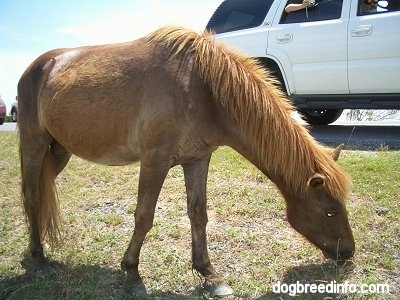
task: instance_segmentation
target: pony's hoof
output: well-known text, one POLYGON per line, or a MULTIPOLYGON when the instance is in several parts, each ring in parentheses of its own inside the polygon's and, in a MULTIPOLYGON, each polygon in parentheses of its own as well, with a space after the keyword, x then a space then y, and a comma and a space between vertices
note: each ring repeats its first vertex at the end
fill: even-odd
POLYGON ((140 282, 140 283, 132 288, 131 287, 130 293, 131 295, 138 296, 143 296, 147 295, 147 290, 145 284, 142 282, 140 282))
POLYGON ((146 296, 147 294, 147 290, 145 285, 142 281, 135 283, 137 284, 127 283, 125 280, 124 287, 125 292, 133 296, 146 296))
POLYGON ((206 281, 203 285, 204 289, 211 294, 218 297, 228 296, 233 294, 233 289, 225 282, 220 283, 212 284, 211 283, 206 281))

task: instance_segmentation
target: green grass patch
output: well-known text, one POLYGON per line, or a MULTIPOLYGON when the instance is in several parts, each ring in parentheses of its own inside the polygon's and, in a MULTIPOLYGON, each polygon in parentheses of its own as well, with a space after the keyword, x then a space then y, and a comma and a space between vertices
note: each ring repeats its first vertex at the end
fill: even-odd
MULTIPOLYGON (((400 152, 379 151, 375 152, 345 151, 338 162, 352 175, 353 191, 348 202, 349 217, 356 241, 356 253, 351 264, 336 266, 333 262, 325 260, 320 252, 307 242, 289 226, 286 220, 284 201, 273 184, 254 167, 231 149, 222 146, 213 156, 209 173, 208 198, 209 223, 208 228, 209 252, 216 269, 223 274, 236 293, 232 298, 249 299, 290 299, 287 294, 275 295, 271 288, 278 282, 289 284, 294 282, 311 283, 348 282, 352 284, 369 284, 384 283, 390 285, 391 294, 339 294, 300 295, 296 299, 321 299, 325 297, 336 299, 396 299, 400 293, 400 203, 400 152)), ((0 299, 134 299, 122 291, 124 273, 119 269, 120 261, 133 233, 139 165, 112 168, 91 164, 74 156, 57 180, 63 224, 62 231, 64 240, 61 246, 46 253, 50 260, 50 267, 42 272, 35 272, 26 251, 28 244, 27 230, 20 201, 20 178, 17 134, 0 132, 0 299)), ((149 299, 206 299, 211 297, 200 290, 201 280, 191 269, 191 244, 190 227, 186 212, 186 201, 183 173, 180 167, 175 167, 170 172, 162 190, 156 210, 155 223, 143 246, 140 269, 149 290, 149 299)))

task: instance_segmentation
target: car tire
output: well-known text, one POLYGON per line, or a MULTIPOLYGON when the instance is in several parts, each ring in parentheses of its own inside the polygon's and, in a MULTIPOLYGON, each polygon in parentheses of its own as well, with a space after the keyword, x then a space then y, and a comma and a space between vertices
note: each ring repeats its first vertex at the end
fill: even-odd
POLYGON ((300 113, 303 119, 311 125, 326 125, 332 123, 338 119, 341 115, 343 111, 343 109, 299 109, 299 113, 300 113))
POLYGON ((17 122, 17 112, 18 111, 14 110, 11 112, 12 122, 17 122))
POLYGON ((0 120, 0 125, 4 125, 3 124, 5 120, 6 119, 2 118, 0 120))

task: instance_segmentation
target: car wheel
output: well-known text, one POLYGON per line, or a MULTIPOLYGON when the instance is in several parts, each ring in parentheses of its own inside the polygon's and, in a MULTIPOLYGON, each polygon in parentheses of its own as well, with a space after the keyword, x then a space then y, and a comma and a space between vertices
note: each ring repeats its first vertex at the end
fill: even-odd
POLYGON ((5 119, 3 118, 1 118, 0 121, 0 125, 2 125, 4 123, 5 119))
POLYGON ((18 111, 14 110, 11 112, 12 122, 17 122, 17 112, 18 111))
POLYGON ((326 125, 332 123, 338 119, 341 115, 343 111, 343 109, 299 109, 300 114, 301 114, 303 119, 312 125, 326 125))

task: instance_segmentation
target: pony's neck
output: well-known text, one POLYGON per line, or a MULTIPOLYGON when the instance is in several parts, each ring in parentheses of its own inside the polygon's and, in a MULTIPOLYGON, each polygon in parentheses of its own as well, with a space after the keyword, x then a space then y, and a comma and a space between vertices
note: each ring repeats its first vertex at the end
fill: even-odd
POLYGON ((252 163, 264 174, 272 181, 276 184, 286 200, 290 198, 294 199, 307 197, 307 183, 314 175, 319 174, 325 178, 325 186, 334 198, 341 199, 345 199, 350 191, 351 183, 349 176, 332 158, 332 151, 316 142, 304 127, 295 121, 291 120, 282 124, 280 130, 268 135, 263 135, 259 138, 266 140, 259 142, 255 148, 254 140, 245 132, 239 135, 241 136, 233 148, 240 153, 252 163))
POLYGON ((296 122, 291 120, 287 123, 281 123, 278 131, 274 131, 267 134, 263 134, 258 138, 266 140, 255 145, 253 140, 247 132, 239 134, 239 139, 231 146, 238 152, 251 162, 254 165, 276 185, 284 196, 300 196, 300 194, 304 194, 307 182, 313 175, 319 171, 318 159, 315 155, 320 150, 322 150, 322 146, 318 145, 302 126, 291 122, 296 122))

